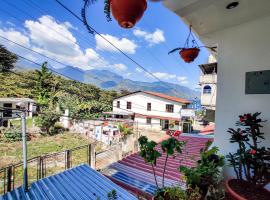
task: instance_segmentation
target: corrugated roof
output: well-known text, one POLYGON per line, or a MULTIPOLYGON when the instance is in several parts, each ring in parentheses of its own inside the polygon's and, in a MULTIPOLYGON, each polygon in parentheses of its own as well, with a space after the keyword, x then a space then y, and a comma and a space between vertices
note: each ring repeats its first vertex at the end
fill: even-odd
POLYGON ((25 192, 22 187, 20 187, 8 193, 3 196, 0 196, 0 200, 85 200, 94 199, 107 200, 107 194, 113 190, 116 190, 118 198, 116 199, 129 200, 133 200, 138 199, 126 191, 98 172, 92 169, 87 165, 82 165, 71 169, 67 170, 63 172, 40 180, 31 184, 29 191, 25 192))
POLYGON ((186 104, 190 104, 191 102, 189 100, 182 98, 171 96, 161 93, 149 91, 137 91, 135 92, 134 92, 121 96, 117 98, 116 99, 126 96, 142 92, 143 93, 151 95, 165 99, 170 100, 172 101, 181 103, 186 104))
MULTIPOLYGON (((145 162, 143 158, 137 152, 124 158, 116 163, 111 164, 107 169, 103 171, 104 174, 111 177, 111 179, 117 183, 125 188, 129 189, 135 193, 144 194, 152 196, 156 192, 157 188, 155 182, 151 165, 145 162)), ((197 137, 182 134, 177 138, 181 141, 186 141, 187 143, 184 149, 184 152, 188 152, 188 157, 185 153, 181 154, 176 154, 175 158, 169 157, 167 163, 166 170, 164 175, 165 179, 165 186, 177 185, 185 189, 185 182, 182 175, 178 169, 180 164, 191 168, 195 166, 197 161, 200 157, 200 150, 205 147, 207 141, 213 141, 213 139, 208 137, 196 136, 197 137)), ((166 160, 166 153, 163 152, 160 143, 156 149, 160 152, 162 156, 157 159, 156 167, 154 165, 155 173, 159 186, 161 186, 165 160, 166 160)), ((168 137, 167 135, 162 139, 167 139, 168 137)))

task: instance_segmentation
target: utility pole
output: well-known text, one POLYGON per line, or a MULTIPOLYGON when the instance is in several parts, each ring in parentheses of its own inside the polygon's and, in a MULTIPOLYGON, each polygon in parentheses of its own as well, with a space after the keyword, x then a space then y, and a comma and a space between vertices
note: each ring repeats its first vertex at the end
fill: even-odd
POLYGON ((26 112, 24 109, 21 113, 21 118, 22 134, 23 150, 23 187, 25 191, 28 191, 28 180, 27 163, 27 142, 26 125, 26 112))

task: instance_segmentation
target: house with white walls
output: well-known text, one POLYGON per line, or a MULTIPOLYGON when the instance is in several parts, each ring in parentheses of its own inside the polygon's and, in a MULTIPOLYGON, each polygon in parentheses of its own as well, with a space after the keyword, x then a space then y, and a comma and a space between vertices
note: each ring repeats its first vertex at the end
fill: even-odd
POLYGON ((110 115, 115 119, 120 119, 133 120, 137 124, 139 128, 143 129, 160 130, 181 130, 181 110, 187 108, 187 105, 191 103, 191 102, 185 99, 166 95, 161 93, 146 91, 138 91, 119 97, 113 101, 113 111, 104 114, 110 115))
POLYGON ((12 119, 19 118, 19 117, 15 111, 15 109, 25 109, 29 112, 26 112, 26 117, 31 118, 32 118, 33 114, 36 110, 35 102, 33 99, 27 98, 13 98, 10 97, 6 98, 0 98, 0 126, 9 126, 9 120, 12 119))
MULTIPOLYGON (((228 128, 235 127, 235 122, 240 114, 247 113, 262 112, 261 117, 269 122, 264 123, 263 131, 265 134, 265 141, 259 144, 269 148, 270 140, 270 62, 270 38, 270 0, 261 0, 257 1, 251 0, 240 0, 232 4, 233 0, 191 0, 165 0, 164 5, 182 18, 188 25, 192 24, 193 30, 204 44, 208 46, 218 46, 216 56, 218 61, 217 82, 217 86, 215 120, 216 124, 214 138, 214 145, 218 146, 221 153, 225 155, 236 150, 237 146, 229 141, 230 136, 227 132, 228 128)), ((229 167, 225 167, 225 174, 227 177, 234 176, 233 170, 229 167)))
POLYGON ((216 105, 217 84, 217 63, 215 59, 214 61, 211 55, 207 64, 203 64, 199 65, 200 68, 202 72, 201 76, 200 74, 199 84, 201 87, 201 103, 202 109, 206 110, 205 111, 205 120, 212 122, 214 122, 216 105))

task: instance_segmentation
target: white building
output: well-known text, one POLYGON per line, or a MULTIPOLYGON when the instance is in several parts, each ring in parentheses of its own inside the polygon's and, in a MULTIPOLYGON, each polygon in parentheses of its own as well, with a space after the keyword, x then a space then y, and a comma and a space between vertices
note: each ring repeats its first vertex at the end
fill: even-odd
POLYGON ((200 77, 199 84, 201 87, 201 104, 202 108, 206 110, 206 115, 205 120, 212 122, 214 122, 216 105, 217 84, 217 62, 213 62, 213 63, 204 64, 200 65, 199 66, 202 72, 202 74, 200 77))
POLYGON ((11 119, 18 118, 17 112, 15 112, 15 109, 25 109, 29 111, 26 113, 26 117, 31 118, 32 118, 33 114, 36 110, 35 101, 31 99, 27 98, 0 98, 0 126, 8 126, 8 122, 10 118, 11 119))
MULTIPOLYGON (((261 116, 266 122, 262 131, 265 133, 265 141, 259 144, 269 148, 270 140, 270 78, 269 74, 270 66, 270 1, 268 0, 240 0, 234 6, 228 5, 233 1, 225 0, 180 0, 165 0, 164 4, 178 15, 188 24, 192 24, 193 29, 206 46, 218 46, 217 53, 218 66, 217 79, 217 88, 216 111, 215 121, 216 125, 214 139, 214 145, 218 146, 222 154, 226 155, 230 152, 234 152, 238 147, 229 141, 230 136, 227 132, 229 127, 234 127, 239 114, 247 113, 262 112, 261 116)), ((234 175, 233 170, 227 166, 225 172, 228 177, 234 175)))
POLYGON ((134 120, 134 122, 138 124, 139 128, 143 128, 155 130, 166 130, 170 129, 175 130, 181 130, 181 109, 186 108, 190 101, 181 98, 169 96, 164 94, 154 92, 144 91, 138 91, 119 97, 113 101, 113 112, 105 113, 111 115, 115 118, 119 119, 129 119, 134 120))

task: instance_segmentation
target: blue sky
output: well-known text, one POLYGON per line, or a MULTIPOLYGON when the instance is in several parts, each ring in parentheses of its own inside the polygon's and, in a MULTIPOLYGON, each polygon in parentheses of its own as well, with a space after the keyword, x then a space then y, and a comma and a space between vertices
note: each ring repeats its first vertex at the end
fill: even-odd
MULTIPOLYGON (((85 70, 90 69, 105 69, 110 70, 132 80, 145 81, 156 81, 145 73, 137 66, 114 49, 98 36, 93 36, 89 34, 83 24, 68 13, 53 0, 15 0, 13 1, 5 0, 0 1, 0 35, 62 62, 66 64, 78 67, 85 70), (33 2, 39 6, 36 7, 33 2), (16 5, 18 9, 11 4, 16 5)), ((103 11, 103 0, 101 0, 89 8, 88 18, 91 25, 108 39, 114 43, 127 54, 143 66, 162 80, 186 86, 194 89, 197 86, 200 73, 198 66, 200 64, 206 63, 209 54, 206 49, 202 49, 197 59, 192 63, 188 64, 182 61, 177 53, 168 55, 168 51, 176 47, 183 46, 188 33, 188 28, 180 18, 170 11, 165 8, 161 3, 156 3, 148 2, 148 7, 143 17, 137 25, 132 29, 124 29, 120 28, 115 20, 111 22, 107 22, 103 11)), ((37 62, 42 62, 48 60, 51 65, 55 67, 64 67, 64 66, 54 62, 0 39, 0 43, 6 45, 10 50, 37 62)), ((84 1, 77 0, 62 0, 62 2, 80 16, 80 11, 84 1)))

